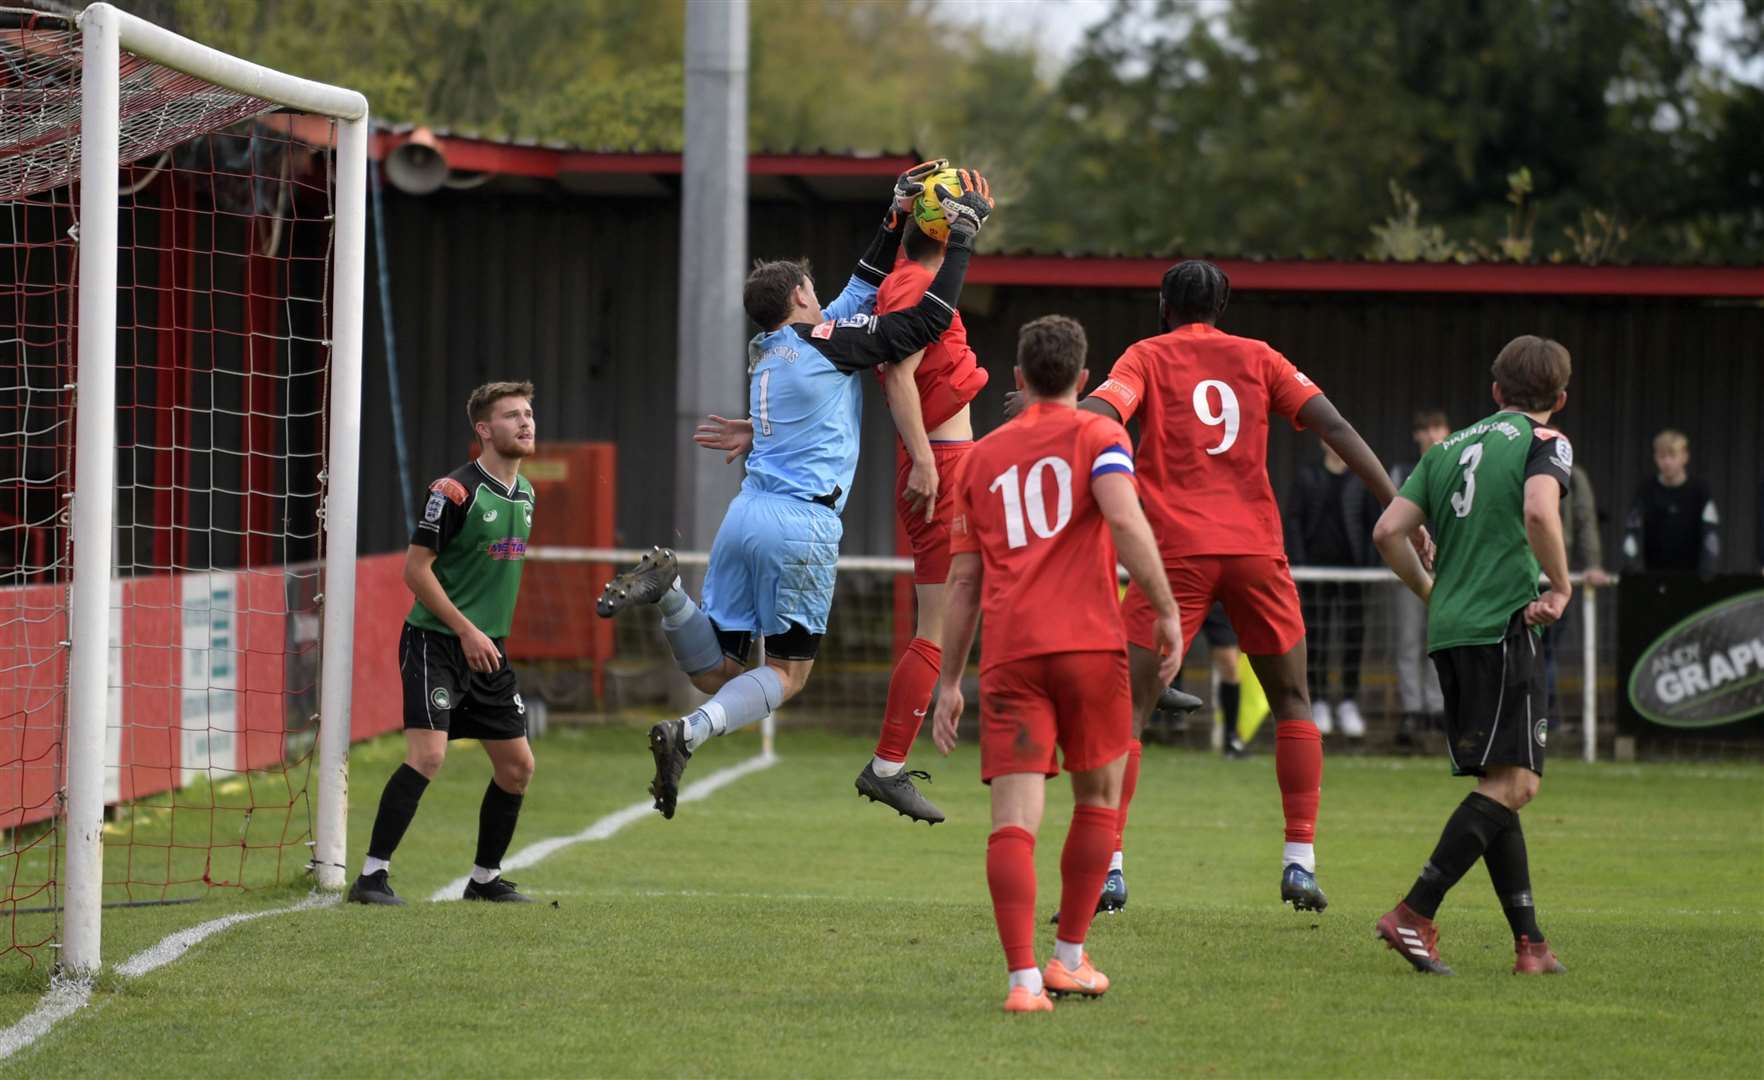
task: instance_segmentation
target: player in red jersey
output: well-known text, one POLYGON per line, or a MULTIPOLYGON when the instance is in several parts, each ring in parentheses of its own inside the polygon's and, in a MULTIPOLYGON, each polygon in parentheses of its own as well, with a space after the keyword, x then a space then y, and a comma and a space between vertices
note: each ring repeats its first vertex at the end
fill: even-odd
POLYGON ((987 877, 1010 979, 1006 1011, 1049 1011, 1048 993, 1099 996, 1110 986, 1082 949, 1113 851, 1133 716, 1126 642, 1117 595, 1116 550, 1153 613, 1147 643, 1166 652, 1151 668, 1166 683, 1180 668, 1182 624, 1135 484, 1129 437, 1121 424, 1074 408, 1086 377, 1084 330, 1072 319, 1048 315, 1020 330, 1016 376, 1028 405, 1020 417, 977 442, 954 486, 950 574, 933 737, 945 755, 953 748, 964 703, 961 682, 979 616, 986 615, 981 651, 980 732, 982 779, 991 787, 992 825, 986 860, 987 877), (1071 774, 1075 805, 1061 858, 1062 902, 1053 955, 1044 973, 1036 968, 1033 941, 1035 891, 1034 844, 1044 810, 1046 780, 1058 774, 1060 759, 1071 774))
MULTIPOLYGON (((1322 771, 1321 739, 1312 719, 1306 684, 1305 627, 1285 554, 1280 514, 1266 474, 1269 421, 1276 414, 1317 433, 1387 505, 1396 492, 1377 456, 1309 378, 1265 342, 1226 334, 1215 327, 1229 297, 1228 277, 1211 263, 1190 259, 1165 272, 1160 293, 1160 319, 1166 332, 1131 345, 1114 365, 1109 378, 1078 406, 1122 423, 1139 415, 1142 429, 1137 461, 1146 508, 1176 598, 1184 612, 1183 640, 1190 641, 1215 599, 1222 602, 1267 696, 1277 724, 1276 767, 1286 821, 1281 896, 1298 910, 1323 910, 1328 903, 1315 878, 1314 836, 1322 771)), ((1131 648, 1136 736, 1129 758, 1118 826, 1123 835, 1139 765, 1138 735, 1164 684, 1154 644, 1155 608, 1142 589, 1130 587, 1122 607, 1131 648)), ((1112 889, 1120 872, 1119 840, 1109 884, 1112 889)))
MULTIPOLYGON (((930 704, 940 665, 945 586, 950 564, 951 479, 974 444, 969 404, 989 380, 969 345, 959 312, 937 342, 904 361, 878 369, 898 432, 896 504, 898 518, 911 542, 917 615, 915 634, 891 674, 882 728, 873 756, 854 782, 859 794, 889 806, 912 819, 937 824, 945 815, 918 791, 904 765, 930 704)), ((944 260, 945 246, 909 222, 903 234, 902 257, 880 287, 875 308, 879 316, 916 305, 944 260)))

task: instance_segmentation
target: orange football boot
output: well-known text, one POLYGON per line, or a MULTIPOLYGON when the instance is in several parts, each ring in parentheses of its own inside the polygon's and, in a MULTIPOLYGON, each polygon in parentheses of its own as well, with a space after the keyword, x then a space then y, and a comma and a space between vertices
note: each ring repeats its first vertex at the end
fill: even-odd
POLYGON ((1109 989, 1110 979, 1093 966, 1086 952, 1078 969, 1074 971, 1067 968, 1056 958, 1049 960, 1043 975, 1046 991, 1056 997, 1074 994, 1093 998, 1101 996, 1109 989))
POLYGON ((1023 1013, 1052 1011, 1055 1005, 1045 992, 1032 994, 1026 986, 1013 986, 1009 992, 1003 1009, 1008 1013, 1023 1013))
POLYGON ((1531 942, 1527 936, 1521 935, 1516 942, 1516 960, 1513 970, 1513 974, 1565 974, 1567 969, 1554 954, 1547 942, 1531 942))

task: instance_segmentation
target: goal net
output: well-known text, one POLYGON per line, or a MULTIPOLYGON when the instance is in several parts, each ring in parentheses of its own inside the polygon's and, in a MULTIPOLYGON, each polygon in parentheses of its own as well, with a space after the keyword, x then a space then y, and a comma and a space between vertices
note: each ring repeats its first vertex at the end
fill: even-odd
POLYGON ((275 74, 201 47, 100 4, 75 20, 0 11, 0 510, 0 920, 0 959, 29 966, 47 957, 79 970, 97 967, 98 907, 160 902, 286 883, 340 854, 315 855, 315 843, 340 843, 338 806, 320 808, 315 754, 324 694, 347 734, 348 634, 330 633, 353 589, 355 439, 359 421, 360 183, 348 184, 338 145, 366 115, 360 96, 275 74), (354 290, 345 318, 335 302, 354 290))

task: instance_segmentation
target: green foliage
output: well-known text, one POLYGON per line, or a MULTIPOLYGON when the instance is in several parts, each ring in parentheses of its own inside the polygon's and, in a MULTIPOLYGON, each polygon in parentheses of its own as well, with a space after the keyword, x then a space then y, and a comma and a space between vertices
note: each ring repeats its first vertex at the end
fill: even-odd
MULTIPOLYGON (((1281 812, 1271 753, 1244 762, 1148 747, 1127 843, 1130 907, 1093 925, 1088 947, 1115 987, 1100 1001, 1062 1003, 1047 1017, 1007 1017, 999 1011, 1006 981, 983 871, 989 820, 972 743, 946 761, 928 756, 948 823, 928 830, 854 797, 850 779, 870 754, 870 742, 785 728, 779 763, 684 807, 670 823, 650 814, 605 840, 567 848, 515 876, 541 903, 519 907, 423 903, 430 891, 467 870, 487 764, 472 744, 455 744, 394 861, 393 885, 414 902, 398 910, 345 907, 260 919, 222 932, 155 974, 112 983, 36 1047, 0 1065, 0 1074, 24 1077, 238 1075, 846 1076, 873 1062, 912 1076, 1270 1076, 1302 1069, 1317 1076, 1482 1076, 1515 1072, 1562 1077, 1752 1076, 1764 1045, 1764 908, 1757 887, 1764 774, 1756 765, 1589 766, 1556 760, 1525 822, 1541 923, 1571 974, 1551 979, 1514 979, 1509 931, 1480 866, 1453 891, 1441 911, 1442 951, 1457 979, 1419 977, 1371 937, 1372 924, 1412 880, 1466 784, 1447 778, 1444 761, 1338 755, 1330 760, 1319 847, 1330 910, 1304 917, 1277 904, 1281 812)), ((651 769, 640 728, 555 733, 535 745, 538 767, 515 846, 569 834, 642 797, 651 769)), ((182 926, 237 909, 221 902, 105 913, 106 956, 119 959, 182 926)), ((358 859, 380 786, 403 752, 397 735, 356 747, 351 759, 351 860, 358 859)), ((1057 907, 1058 860, 1072 801, 1063 778, 1052 783, 1037 853, 1040 919, 1057 907)), ((693 757, 687 784, 756 751, 757 738, 718 739, 693 757)), ((0 1023, 25 1015, 38 996, 0 990, 0 1023)), ((1054 928, 1038 922, 1035 943, 1045 961, 1054 928)))
POLYGON ((1057 89, 1060 160, 1037 162, 1019 223, 1030 242, 1063 247, 1108 247, 1326 256, 1358 252, 1392 179, 1428 208, 1456 244, 1506 259, 1536 258, 1534 237, 1561 238, 1591 210, 1627 223, 1631 259, 1756 258, 1764 230, 1764 90, 1734 84, 1699 60, 1697 45, 1706 4, 1695 0, 1519 0, 1471 5, 1458 0, 1237 0, 1215 22, 1181 0, 1119 0, 1109 17, 1093 29, 1057 89), (1092 163, 1108 177, 1074 213, 1057 181, 1075 162, 1092 163), (1516 205, 1509 177, 1524 170, 1531 186, 1516 205))
MULTIPOLYGON (((1371 251, 1501 258, 1752 259, 1764 246, 1764 88, 1737 84, 1698 56, 1707 0, 1238 0, 1224 9, 1178 0, 1118 0, 1063 71, 1049 81, 1032 46, 990 42, 928 0, 752 0, 748 142, 756 149, 921 150, 987 169, 1008 211, 988 230, 989 243, 1069 250, 1335 256, 1371 251), (1375 228, 1393 181, 1415 199, 1414 234, 1400 233, 1407 206, 1375 228), (1520 203, 1512 203, 1515 174, 1529 178, 1520 203), (1613 223, 1588 240, 1593 213, 1613 223)), ((361 88, 382 118, 603 148, 678 150, 682 134, 684 4, 623 0, 122 0, 193 36, 284 69, 361 88)), ((1764 54, 1764 0, 1745 0, 1729 47, 1741 61, 1764 54)))

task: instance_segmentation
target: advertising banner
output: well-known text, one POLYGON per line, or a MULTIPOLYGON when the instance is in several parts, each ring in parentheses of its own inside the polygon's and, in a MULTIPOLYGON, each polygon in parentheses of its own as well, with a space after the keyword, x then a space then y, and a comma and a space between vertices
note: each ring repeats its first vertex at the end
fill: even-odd
POLYGON ((1730 575, 1704 579, 1692 575, 1632 574, 1623 577, 1619 592, 1619 731, 1645 739, 1681 738, 1746 739, 1764 737, 1764 584, 1758 577, 1730 575))

